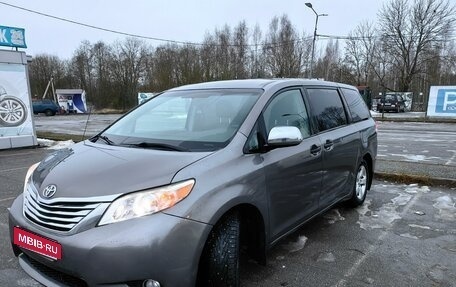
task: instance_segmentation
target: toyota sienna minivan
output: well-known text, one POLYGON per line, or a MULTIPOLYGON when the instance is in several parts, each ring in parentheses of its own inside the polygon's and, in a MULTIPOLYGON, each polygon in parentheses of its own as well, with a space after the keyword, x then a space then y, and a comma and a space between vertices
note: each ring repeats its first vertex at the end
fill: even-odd
POLYGON ((9 228, 14 252, 25 272, 46 286, 239 286, 239 263, 240 253, 264 264, 268 249, 306 222, 340 202, 355 207, 363 203, 371 185, 377 151, 377 135, 374 121, 356 88, 342 84, 314 80, 292 79, 259 79, 212 82, 185 86, 166 91, 134 109, 92 138, 51 154, 27 170, 23 193, 13 203, 9 212, 9 228))

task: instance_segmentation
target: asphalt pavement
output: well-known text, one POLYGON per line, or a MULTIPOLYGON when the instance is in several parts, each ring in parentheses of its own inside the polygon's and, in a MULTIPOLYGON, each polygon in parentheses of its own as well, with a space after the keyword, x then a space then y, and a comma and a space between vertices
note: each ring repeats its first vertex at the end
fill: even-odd
POLYGON ((405 179, 422 182, 434 185, 446 185, 452 187, 456 187, 456 123, 402 122, 378 121, 378 155, 376 169, 377 175, 400 179, 405 179))

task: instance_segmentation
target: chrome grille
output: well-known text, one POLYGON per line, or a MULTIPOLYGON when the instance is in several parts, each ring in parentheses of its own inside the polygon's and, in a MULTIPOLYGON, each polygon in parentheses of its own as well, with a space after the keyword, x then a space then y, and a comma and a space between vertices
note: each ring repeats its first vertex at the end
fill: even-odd
POLYGON ((101 204, 100 202, 86 202, 82 200, 74 199, 63 199, 45 200, 40 198, 35 187, 29 182, 26 187, 24 194, 24 204, 23 208, 25 217, 36 224, 51 229, 61 231, 69 231, 81 221, 87 215, 101 204))

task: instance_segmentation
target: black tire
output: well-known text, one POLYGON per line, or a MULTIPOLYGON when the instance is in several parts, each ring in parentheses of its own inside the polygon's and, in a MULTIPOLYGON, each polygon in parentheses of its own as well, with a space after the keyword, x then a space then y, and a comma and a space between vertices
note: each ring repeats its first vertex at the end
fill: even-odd
POLYGON ((0 104, 0 126, 11 127, 19 126, 24 123, 27 117, 27 110, 23 102, 18 98, 11 96, 6 96, 1 99, 0 104))
POLYGON ((354 184, 351 198, 347 202, 348 206, 352 207, 356 207, 363 204, 365 200, 367 194, 369 181, 370 181, 370 176, 368 165, 363 159, 357 169, 355 177, 355 182, 354 184))
POLYGON ((53 110, 47 109, 45 111, 45 115, 48 116, 54 116, 55 114, 55 112, 51 111, 53 110))
POLYGON ((240 222, 238 212, 231 212, 223 217, 212 230, 206 243, 201 260, 198 286, 239 287, 240 236, 240 222))

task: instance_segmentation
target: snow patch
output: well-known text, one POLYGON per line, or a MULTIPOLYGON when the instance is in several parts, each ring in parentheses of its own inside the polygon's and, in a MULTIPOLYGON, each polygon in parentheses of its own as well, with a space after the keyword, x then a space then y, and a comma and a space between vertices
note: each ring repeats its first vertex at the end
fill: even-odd
POLYGON ((399 206, 403 206, 407 204, 410 200, 412 197, 411 195, 407 194, 400 194, 400 195, 392 199, 391 200, 393 204, 399 206))
POLYGON ((430 270, 426 273, 427 277, 434 282, 439 284, 439 285, 444 282, 445 278, 449 277, 448 276, 447 274, 448 268, 439 264, 435 264, 437 265, 432 266, 430 270))
POLYGON ((428 186, 424 186, 418 187, 418 184, 410 184, 405 188, 405 192, 411 194, 416 194, 420 192, 422 193, 426 193, 430 191, 430 188, 428 186))
POLYGON ((43 146, 47 148, 47 149, 56 150, 67 148, 73 145, 75 143, 71 140, 65 141, 55 141, 47 139, 44 139, 38 138, 37 141, 40 146, 43 146))
POLYGON ((296 242, 291 242, 283 246, 283 247, 291 253, 298 251, 304 248, 305 245, 308 239, 306 236, 299 236, 296 242))
POLYGON ((333 253, 329 252, 323 252, 319 254, 316 260, 318 262, 335 262, 336 259, 333 253))
POLYGON ((36 281, 30 278, 25 278, 17 280, 17 286, 29 286, 27 287, 36 286, 43 286, 36 281))
POLYGON ((403 154, 391 154, 391 156, 402 157, 406 160, 414 162, 427 161, 431 161, 437 159, 443 159, 439 157, 428 157, 424 155, 403 154))
POLYGON ((359 218, 357 222, 361 228, 366 230, 371 229, 386 229, 392 227, 394 221, 402 218, 399 211, 398 212, 399 207, 407 205, 411 201, 413 196, 409 193, 414 193, 423 192, 429 189, 428 187, 420 187, 416 184, 405 186, 404 184, 401 189, 396 186, 382 184, 373 186, 373 190, 386 193, 395 194, 396 196, 390 200, 390 202, 383 205, 376 210, 370 210, 371 200, 366 200, 363 205, 356 209, 359 214, 359 218))
POLYGON ((414 224, 409 224, 408 226, 412 228, 416 228, 428 230, 431 230, 431 227, 427 226, 420 225, 414 224))
POLYGON ((448 195, 438 197, 433 205, 433 207, 434 207, 439 210, 439 215, 436 217, 438 217, 445 220, 449 220, 451 221, 456 220, 456 204, 454 200, 448 195))
POLYGON ((401 237, 413 239, 419 239, 419 238, 415 236, 408 233, 403 233, 405 234, 400 234, 401 237))
POLYGON ((398 213, 396 209, 397 207, 393 203, 389 203, 382 206, 379 210, 371 214, 376 216, 371 216, 367 214, 363 215, 361 213, 358 222, 361 228, 366 230, 371 229, 389 228, 392 227, 392 223, 396 220, 401 218, 398 213))
POLYGON ((340 213, 338 209, 332 209, 326 213, 323 217, 325 219, 327 219, 329 224, 333 224, 337 222, 338 221, 344 221, 345 219, 340 213))

